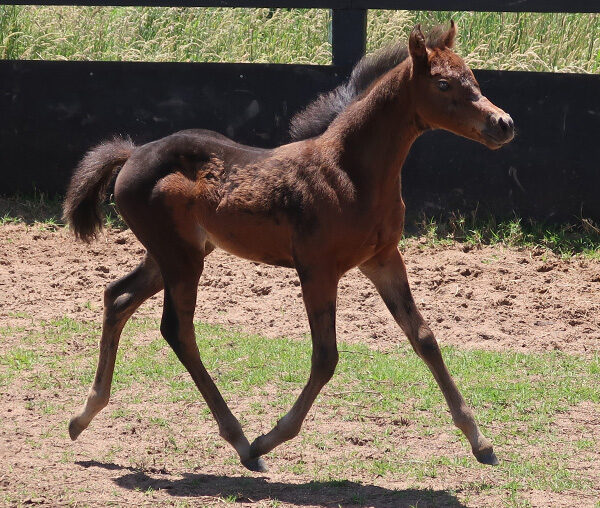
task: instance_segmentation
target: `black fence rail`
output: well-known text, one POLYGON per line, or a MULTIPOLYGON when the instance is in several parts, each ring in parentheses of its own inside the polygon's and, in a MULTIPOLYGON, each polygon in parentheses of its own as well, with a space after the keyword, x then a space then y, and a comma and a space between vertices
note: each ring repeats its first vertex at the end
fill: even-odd
MULTIPOLYGON (((596 13, 600 11, 596 0, 117 0, 103 1, 95 0, 91 1, 73 0, 47 0, 39 2, 35 5, 122 6, 152 6, 175 7, 249 7, 254 8, 265 7, 290 8, 359 9, 420 10, 445 11, 510 12, 535 12, 596 13)), ((11 0, 4 3, 12 5, 28 5, 32 2, 25 0, 11 0)))
MULTIPOLYGON (((131 135, 135 142, 145 142, 183 128, 208 128, 225 134, 241 142, 262 146, 275 146, 286 142, 289 118, 322 92, 331 89, 347 77, 353 63, 365 52, 367 8, 442 10, 576 12, 600 12, 600 3, 595 1, 531 0, 494 1, 456 0, 449 1, 335 0, 211 0, 195 1, 116 0, 111 5, 263 7, 316 7, 332 9, 332 66, 251 64, 0 61, 0 194, 39 190, 51 193, 63 193, 70 174, 77 161, 90 146, 117 133, 131 135)), ((502 217, 513 213, 542 220, 571 220, 582 215, 600 221, 600 75, 562 74, 479 70, 475 72, 485 94, 514 117, 519 134, 511 145, 496 152, 444 132, 427 133, 416 142, 403 171, 403 187, 408 209, 411 213, 442 214, 456 210, 469 211, 475 209, 502 217)), ((42 2, 46 5, 99 5, 103 2, 64 1, 42 2)))

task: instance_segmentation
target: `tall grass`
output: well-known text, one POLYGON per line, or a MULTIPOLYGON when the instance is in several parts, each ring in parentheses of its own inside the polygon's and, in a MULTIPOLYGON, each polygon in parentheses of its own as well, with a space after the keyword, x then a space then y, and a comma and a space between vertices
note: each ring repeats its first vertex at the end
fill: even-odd
POLYGON ((76 7, 0 6, 0 58, 10 59, 168 61, 275 62, 330 63, 330 45, 328 41, 329 13, 325 10, 285 10, 220 8, 76 7))
MULTIPOLYGON (((0 6, 0 59, 173 61, 200 61, 298 63, 330 64, 331 60, 329 36, 330 12, 323 9, 252 9, 118 7, 72 7, 8 6, 0 6)), ((600 73, 600 16, 587 14, 500 13, 398 11, 370 10, 368 18, 368 51, 373 50, 389 42, 404 38, 417 21, 426 26, 447 22, 451 17, 458 22, 460 34, 457 49, 473 67, 564 72, 600 73)))
POLYGON ((370 11, 368 30, 368 49, 372 50, 407 33, 417 22, 427 26, 434 26, 454 19, 460 28, 457 43, 458 53, 462 55, 470 66, 477 68, 563 72, 600 73, 600 16, 595 14, 562 14, 474 12, 380 11, 370 11))

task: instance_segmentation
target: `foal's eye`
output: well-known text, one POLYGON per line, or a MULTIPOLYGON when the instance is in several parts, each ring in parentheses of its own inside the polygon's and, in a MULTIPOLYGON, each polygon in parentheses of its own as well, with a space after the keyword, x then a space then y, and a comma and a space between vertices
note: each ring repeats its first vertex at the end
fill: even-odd
POLYGON ((437 83, 438 88, 442 91, 446 91, 449 90, 450 86, 449 82, 445 80, 439 80, 437 83))

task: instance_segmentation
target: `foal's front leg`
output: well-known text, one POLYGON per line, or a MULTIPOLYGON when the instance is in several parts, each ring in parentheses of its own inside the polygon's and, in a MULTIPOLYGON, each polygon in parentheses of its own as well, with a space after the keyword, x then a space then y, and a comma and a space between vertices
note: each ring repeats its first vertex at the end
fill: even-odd
POLYGON ((452 378, 442 358, 437 341, 418 310, 410 291, 405 265, 397 248, 393 246, 378 255, 360 267, 361 271, 373 282, 388 308, 409 339, 414 350, 426 363, 437 382, 448 404, 455 425, 465 434, 471 445, 473 453, 479 462, 492 465, 498 464, 491 442, 480 432, 472 411, 467 405, 452 378))
POLYGON ((335 330, 335 314, 338 277, 331 271, 313 269, 299 271, 303 297, 307 312, 311 331, 313 348, 311 362, 310 376, 308 382, 290 411, 278 421, 276 425, 270 432, 255 439, 250 448, 250 457, 258 457, 267 453, 283 442, 291 439, 297 435, 307 414, 320 391, 333 376, 338 359, 335 330))

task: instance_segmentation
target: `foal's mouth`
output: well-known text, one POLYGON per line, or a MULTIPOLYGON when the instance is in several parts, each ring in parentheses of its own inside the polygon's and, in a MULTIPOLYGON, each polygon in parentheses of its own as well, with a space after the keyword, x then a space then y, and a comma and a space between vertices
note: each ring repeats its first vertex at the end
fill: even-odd
POLYGON ((498 136, 491 132, 485 130, 481 132, 484 144, 490 149, 495 150, 500 148, 506 145, 511 142, 514 138, 514 132, 510 132, 507 136, 498 136))

